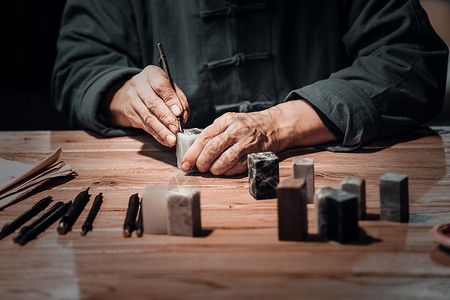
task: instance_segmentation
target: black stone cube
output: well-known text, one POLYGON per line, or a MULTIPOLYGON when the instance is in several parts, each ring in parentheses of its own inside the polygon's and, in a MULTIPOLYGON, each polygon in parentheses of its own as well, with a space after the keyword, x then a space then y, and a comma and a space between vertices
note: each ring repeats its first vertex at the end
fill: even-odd
POLYGON ((343 243, 351 242, 359 239, 358 214, 358 198, 356 195, 342 191, 338 191, 338 192, 330 194, 326 196, 327 216, 327 235, 328 239, 343 243))
POLYGON ((247 158, 249 183, 249 192, 256 200, 274 198, 276 197, 276 188, 279 182, 279 160, 277 156, 271 152, 262 152, 260 153, 256 153, 248 154, 247 158))

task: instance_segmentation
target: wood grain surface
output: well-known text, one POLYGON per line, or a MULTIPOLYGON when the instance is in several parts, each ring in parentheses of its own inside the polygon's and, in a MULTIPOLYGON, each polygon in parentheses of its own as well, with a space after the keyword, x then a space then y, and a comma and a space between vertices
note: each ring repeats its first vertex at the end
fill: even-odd
POLYGON ((60 131, 0 132, 0 157, 23 162, 35 162, 59 146, 63 149, 62 159, 73 166, 78 175, 70 179, 54 182, 42 190, 0 211, 0 226, 11 221, 42 198, 50 195, 57 201, 68 201, 89 186, 92 198, 68 235, 57 235, 55 224, 24 247, 13 243, 13 234, 0 241, 0 299, 11 299, 264 299, 450 299, 450 252, 440 248, 427 234, 434 225, 450 221, 450 127, 431 128, 426 128, 398 137, 377 141, 353 153, 334 153, 312 148, 289 149, 280 153, 280 178, 292 177, 292 159, 298 157, 314 157, 316 189, 327 186, 338 186, 345 176, 358 176, 366 179, 368 220, 360 221, 361 238, 358 242, 344 245, 320 240, 314 227, 313 206, 308 204, 309 238, 303 242, 278 242, 276 199, 254 200, 248 193, 248 178, 246 174, 230 178, 207 175, 186 175, 176 168, 175 150, 158 145, 149 135, 103 139, 82 131, 60 131), (141 238, 123 238, 122 231, 129 195, 141 192, 147 184, 167 184, 197 187, 201 193, 201 213, 204 236, 196 238, 146 234, 141 238), (388 172, 409 174, 410 223, 405 224, 379 220, 379 193, 378 178, 388 172), (81 227, 98 192, 103 192, 104 202, 90 232, 84 237, 80 236, 81 227))

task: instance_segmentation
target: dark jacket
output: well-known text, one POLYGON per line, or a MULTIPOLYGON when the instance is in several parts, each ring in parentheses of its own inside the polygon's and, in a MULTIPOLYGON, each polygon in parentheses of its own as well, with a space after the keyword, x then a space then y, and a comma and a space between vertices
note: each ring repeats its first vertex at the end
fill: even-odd
POLYGON ((130 134, 133 130, 109 127, 98 116, 98 107, 104 93, 115 81, 134 76, 149 64, 158 65, 157 41, 163 44, 174 80, 186 94, 191 108, 191 115, 185 127, 205 127, 225 111, 245 112, 263 109, 284 101, 303 98, 310 102, 327 126, 341 140, 328 148, 332 150, 347 150, 356 148, 374 139, 406 131, 430 120, 440 111, 444 96, 448 49, 432 28, 425 12, 416 0, 315 0, 271 1, 145 0, 111 1, 106 0, 78 1, 69 0, 66 5, 58 45, 58 54, 53 77, 53 95, 56 106, 74 126, 89 129, 107 136, 130 134))

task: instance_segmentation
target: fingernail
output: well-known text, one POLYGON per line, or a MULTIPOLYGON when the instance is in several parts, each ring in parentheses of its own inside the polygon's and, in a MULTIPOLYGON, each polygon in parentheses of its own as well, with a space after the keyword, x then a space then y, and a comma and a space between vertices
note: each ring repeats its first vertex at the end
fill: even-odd
POLYGON ((171 108, 172 112, 177 116, 179 116, 181 114, 181 110, 180 109, 177 105, 173 105, 171 108))
POLYGON ((168 143, 168 144, 173 146, 174 144, 175 146, 176 140, 176 139, 174 135, 167 135, 166 140, 168 143))
POLYGON ((191 164, 189 162, 186 162, 182 163, 182 168, 183 170, 188 171, 191 169, 191 164))
POLYGON ((177 131, 177 127, 176 126, 171 124, 170 126, 169 124, 169 128, 171 132, 176 133, 177 131))

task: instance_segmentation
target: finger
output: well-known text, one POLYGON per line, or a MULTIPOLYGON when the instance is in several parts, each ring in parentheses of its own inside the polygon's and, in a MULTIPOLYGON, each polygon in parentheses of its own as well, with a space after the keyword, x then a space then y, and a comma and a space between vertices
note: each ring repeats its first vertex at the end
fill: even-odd
POLYGON ((175 134, 177 132, 178 128, 176 116, 173 113, 167 106, 165 102, 154 92, 146 78, 142 76, 136 76, 131 79, 131 84, 141 101, 142 101, 149 111, 153 113, 166 128, 169 128, 171 132, 175 134))
POLYGON ((183 91, 179 88, 177 84, 175 83, 176 92, 181 102, 182 106, 182 111, 183 109, 182 115, 182 119, 183 123, 187 122, 187 120, 190 114, 190 109, 188 101, 186 96, 183 91))
POLYGON ((232 168, 233 168, 243 155, 243 150, 244 150, 242 146, 238 144, 234 144, 223 152, 216 160, 212 162, 211 166, 209 167, 209 171, 214 175, 221 175, 225 173, 232 168))
POLYGON ((150 127, 146 125, 142 119, 139 114, 131 104, 129 104, 124 110, 124 114, 126 117, 130 122, 132 127, 145 130, 161 143, 165 145, 167 145, 165 141, 160 138, 158 134, 150 127))
POLYGON ((143 129, 149 133, 162 144, 166 146, 172 147, 175 146, 176 142, 176 138, 174 134, 169 131, 167 133, 162 131, 168 130, 162 125, 162 124, 158 122, 157 118, 154 115, 150 114, 147 117, 146 123, 145 121, 144 123, 144 127, 143 129), (153 122, 148 120, 150 119, 154 119, 154 121, 157 125, 153 124, 149 125, 146 124, 151 123, 153 122))
POLYGON ((248 170, 247 159, 247 155, 244 155, 233 167, 223 174, 223 175, 227 176, 231 176, 243 173, 248 170))
POLYGON ((167 76, 164 71, 160 68, 156 68, 152 72, 153 76, 148 76, 148 81, 151 86, 153 90, 166 104, 172 112, 176 117, 181 115, 182 113, 183 106, 177 94, 173 88, 167 76))
POLYGON ((228 126, 230 122, 232 122, 231 114, 225 114, 229 117, 222 116, 215 120, 213 124, 205 128, 195 141, 189 148, 185 154, 182 161, 182 169, 186 171, 191 170, 196 163, 198 157, 208 142, 213 138, 225 131, 228 126))
POLYGON ((211 139, 205 146, 199 155, 196 163, 197 169, 201 172, 206 172, 209 170, 214 175, 219 175, 229 169, 232 165, 227 168, 228 169, 223 170, 225 164, 227 164, 222 160, 217 166, 214 170, 210 169, 211 166, 218 157, 226 156, 231 156, 231 151, 235 151, 235 149, 231 150, 226 154, 225 154, 226 150, 231 147, 234 143, 234 139, 225 131, 225 132, 211 139))
POLYGON ((162 144, 168 146, 174 146, 176 142, 175 135, 163 125, 155 115, 151 113, 138 96, 132 97, 133 92, 130 92, 130 102, 138 118, 134 117, 131 121, 137 124, 141 128, 149 133, 162 144))

